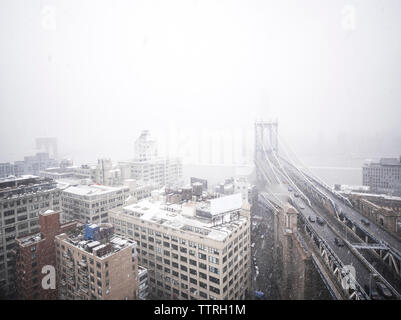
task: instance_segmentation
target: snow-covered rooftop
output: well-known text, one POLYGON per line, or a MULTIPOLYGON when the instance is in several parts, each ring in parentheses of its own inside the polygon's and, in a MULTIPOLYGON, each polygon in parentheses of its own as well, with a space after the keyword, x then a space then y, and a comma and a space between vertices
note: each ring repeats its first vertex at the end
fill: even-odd
POLYGON ((212 203, 202 202, 190 202, 182 204, 169 204, 162 201, 157 201, 150 198, 145 199, 139 202, 125 207, 117 213, 117 217, 119 214, 137 217, 144 221, 162 225, 174 229, 195 233, 203 237, 219 241, 222 241, 245 222, 247 218, 240 216, 232 220, 230 214, 234 211, 239 211, 242 206, 242 201, 241 194, 237 194, 210 200, 212 203), (221 216, 215 220, 212 213, 211 219, 195 215, 197 208, 203 210, 208 210, 212 209, 214 214, 218 214, 221 216), (212 200, 221 200, 214 203, 212 200))
POLYGON ((236 210, 241 208, 243 202, 241 193, 238 193, 230 195, 213 199, 210 200, 210 213, 213 215, 217 215, 226 212, 236 210))
POLYGON ((128 187, 115 187, 100 185, 93 184, 89 185, 78 184, 78 185, 69 186, 63 190, 64 192, 76 195, 85 196, 92 196, 101 195, 121 190, 126 189, 128 189, 128 187))

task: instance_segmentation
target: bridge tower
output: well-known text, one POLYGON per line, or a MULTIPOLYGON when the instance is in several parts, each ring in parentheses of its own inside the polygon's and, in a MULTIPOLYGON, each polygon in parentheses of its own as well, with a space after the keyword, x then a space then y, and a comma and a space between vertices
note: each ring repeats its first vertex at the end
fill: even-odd
POLYGON ((256 175, 257 185, 261 187, 266 184, 266 180, 263 175, 261 169, 261 165, 265 168, 264 172, 271 176, 273 175, 272 170, 266 162, 266 156, 272 159, 272 152, 277 156, 278 148, 278 140, 277 136, 278 130, 278 121, 271 122, 273 121, 265 122, 267 121, 256 121, 254 127, 254 140, 255 144, 254 149, 254 158, 256 175))

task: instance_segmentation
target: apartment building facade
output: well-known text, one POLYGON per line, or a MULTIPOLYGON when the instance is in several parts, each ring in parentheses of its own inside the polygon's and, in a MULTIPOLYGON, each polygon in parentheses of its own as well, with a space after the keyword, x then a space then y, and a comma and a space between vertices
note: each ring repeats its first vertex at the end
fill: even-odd
POLYGON ((129 175, 129 178, 134 180, 141 181, 145 184, 156 184, 160 186, 170 185, 168 186, 180 185, 182 181, 182 161, 178 158, 157 158, 153 159, 144 161, 135 161, 137 160, 130 161, 120 162, 120 165, 127 167, 126 171, 129 175))
POLYGON ((91 184, 77 184, 66 187, 62 190, 61 199, 63 214, 63 222, 77 220, 83 223, 104 223, 108 222, 108 212, 110 209, 122 206, 129 195, 129 187, 114 187, 91 184))
POLYGON ((154 193, 151 199, 146 199, 135 204, 110 211, 110 222, 114 224, 116 233, 134 240, 138 243, 139 262, 148 269, 150 292, 152 298, 174 299, 229 299, 245 299, 250 292, 251 277, 250 222, 249 204, 242 202, 241 195, 237 194, 210 200, 196 201, 179 201, 173 204, 169 203, 163 195, 159 196, 154 193))
POLYGON ((57 273, 59 292, 59 299, 66 300, 128 300, 137 299, 145 294, 139 292, 139 280, 138 261, 135 242, 131 240, 114 235, 112 225, 108 224, 91 225, 87 224, 83 227, 77 228, 69 232, 58 235, 55 241, 56 249, 57 273))
POLYGON ((386 193, 394 195, 401 195, 401 157, 397 158, 383 158, 378 161, 370 161, 366 162, 362 168, 363 184, 365 186, 369 186, 371 191, 378 192, 386 193))
POLYGON ((5 178, 11 175, 14 175, 14 167, 12 163, 6 162, 8 163, 0 163, 0 179, 5 178))
POLYGON ((136 180, 132 179, 127 179, 123 182, 125 186, 129 187, 130 192, 130 196, 132 199, 131 203, 132 202, 136 202, 148 197, 150 197, 152 191, 157 189, 157 185, 155 184, 146 184, 138 183, 136 180))
POLYGON ((133 179, 145 185, 150 184, 155 184, 159 186, 174 186, 182 184, 182 161, 178 158, 166 158, 158 156, 156 141, 150 138, 150 133, 145 130, 135 142, 134 159, 132 160, 119 162, 121 173, 123 179, 133 179))
POLYGON ((23 161, 16 161, 14 164, 14 175, 19 176, 31 174, 39 176, 41 170, 42 171, 51 167, 57 167, 59 162, 55 159, 50 158, 48 153, 44 152, 40 152, 33 156, 26 156, 23 161))
POLYGON ((4 179, 0 180, 0 295, 7 296, 12 296, 15 292, 15 254, 16 238, 24 236, 32 233, 39 232, 39 214, 50 209, 57 211, 61 210, 60 192, 57 188, 57 184, 53 180, 34 176, 23 176, 18 178, 4 179))
POLYGON ((27 300, 53 300, 57 299, 57 288, 43 288, 41 283, 44 276, 41 272, 45 266, 56 266, 55 236, 62 233, 69 231, 77 227, 77 222, 70 222, 66 224, 60 224, 60 213, 53 210, 49 210, 39 215, 40 232, 31 234, 27 236, 21 237, 16 239, 17 244, 16 251, 16 291, 18 299, 27 300))
POLYGON ((144 130, 135 142, 134 147, 134 149, 135 159, 139 161, 145 161, 153 159, 157 157, 157 146, 156 141, 151 138, 150 133, 148 130, 144 130))
POLYGON ((98 162, 95 169, 94 174, 94 182, 104 185, 109 186, 117 186, 122 185, 122 180, 121 171, 118 167, 113 165, 111 159, 98 159, 98 162))

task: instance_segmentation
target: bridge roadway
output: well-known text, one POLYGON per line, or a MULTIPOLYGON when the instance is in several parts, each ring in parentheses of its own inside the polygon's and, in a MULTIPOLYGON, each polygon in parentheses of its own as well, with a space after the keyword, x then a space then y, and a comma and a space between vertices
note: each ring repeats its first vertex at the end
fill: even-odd
MULTIPOLYGON (((309 224, 319 237, 325 241, 330 248, 334 252, 344 265, 353 265, 356 271, 356 280, 369 295, 370 285, 374 288, 375 284, 371 276, 373 273, 377 273, 380 281, 386 283, 391 284, 392 290, 396 297, 400 298, 399 292, 401 291, 401 281, 395 274, 388 271, 381 262, 370 255, 370 257, 366 257, 366 253, 363 255, 358 251, 350 249, 346 242, 341 248, 335 242, 335 238, 342 239, 349 243, 355 243, 360 242, 359 238, 351 232, 346 229, 333 215, 327 212, 323 214, 318 207, 319 213, 311 207, 300 197, 295 197, 288 192, 283 192, 287 193, 287 198, 291 198, 300 214, 307 219, 311 217, 315 218, 320 217, 325 220, 325 225, 320 225, 316 221, 312 223, 309 219, 309 224)), ((263 192, 264 198, 269 198, 271 203, 275 202, 279 199, 283 200, 283 193, 275 193, 271 192, 263 192)))
MULTIPOLYGON (((401 252, 401 241, 390 233, 376 224, 377 223, 373 222, 368 226, 364 225, 362 226, 379 239, 384 241, 390 245, 394 249, 399 252, 401 252)), ((332 199, 335 203, 338 208, 347 216, 352 220, 358 223, 361 223, 361 219, 367 219, 366 217, 348 205, 344 203, 339 199, 335 197, 334 200, 332 196, 332 199)))
MULTIPOLYGON (((323 225, 318 224, 317 222, 312 222, 314 223, 310 223, 314 231, 318 234, 320 238, 324 239, 330 247, 338 257, 344 265, 351 265, 355 267, 356 273, 356 280, 364 289, 366 285, 368 288, 370 284, 370 271, 347 246, 341 247, 335 244, 335 238, 338 237, 335 233, 327 224, 327 222, 323 225)), ((299 211, 307 220, 310 216, 316 219, 317 216, 322 216, 318 214, 301 199, 299 198, 292 198, 295 203, 300 207, 305 207, 299 211)))
MULTIPOLYGON (((379 277, 386 280, 394 288, 397 293, 401 292, 401 278, 394 273, 389 271, 387 267, 375 256, 368 251, 364 250, 358 253, 363 257, 370 265, 370 271, 363 262, 364 272, 367 271, 368 275, 368 282, 366 282, 366 275, 361 275, 365 278, 360 282, 358 278, 358 268, 354 265, 357 272, 357 281, 364 287, 366 285, 370 286, 370 274, 372 274, 372 269, 374 268, 380 276, 379 277)), ((331 214, 327 212, 320 212, 323 210, 319 210, 320 216, 330 223, 330 224, 338 233, 337 237, 353 243, 360 243, 362 239, 360 239, 350 231, 348 231, 346 227, 331 214)), ((304 200, 295 197, 295 201, 298 205, 302 204, 306 208, 302 212, 308 212, 310 208, 307 205, 304 200)), ((322 238, 330 243, 330 237, 329 235, 323 234, 322 238), (326 238, 327 235, 329 238, 326 238)), ((345 208, 351 209, 347 205, 343 204, 341 200, 336 198, 345 208)), ((337 254, 344 264, 346 263, 341 254, 337 254)), ((333 239, 333 246, 329 245, 333 249, 338 248, 333 239)), ((346 246, 342 248, 347 248, 348 254, 350 253, 350 249, 346 246)), ((354 255, 359 261, 364 260, 359 257, 359 258, 354 255)), ((372 230, 364 226, 369 231, 373 233, 372 230)), ((360 223, 360 219, 354 222, 360 223)), ((352 209, 357 215, 359 213, 352 209)), ((380 229, 381 234, 384 230, 380 229)), ((344 209, 343 213, 347 214, 344 209)), ((374 234, 377 238, 377 234, 374 234)))
POLYGON ((343 265, 353 265, 356 270, 356 280, 363 289, 370 287, 373 273, 377 273, 379 278, 393 293, 397 298, 401 298, 400 291, 401 285, 399 286, 389 277, 383 278, 384 270, 383 263, 376 260, 377 266, 373 264, 373 259, 367 260, 369 250, 360 249, 363 253, 353 247, 351 243, 360 243, 364 242, 349 230, 333 215, 329 212, 319 207, 318 203, 311 203, 302 189, 300 181, 307 186, 309 185, 325 198, 331 200, 335 205, 338 213, 342 212, 344 216, 366 234, 369 233, 370 238, 374 238, 375 244, 386 243, 393 255, 400 256, 401 248, 401 241, 382 228, 372 223, 369 227, 362 225, 361 219, 367 219, 361 214, 345 203, 344 198, 338 195, 321 181, 302 171, 295 165, 277 154, 277 144, 271 136, 275 134, 277 139, 277 132, 273 132, 267 123, 270 135, 269 144, 266 148, 263 132, 258 135, 256 130, 255 155, 255 164, 259 170, 259 173, 268 185, 272 186, 271 190, 266 190, 268 194, 268 203, 281 207, 287 201, 274 191, 276 184, 281 185, 289 184, 301 194, 302 198, 290 197, 302 217, 307 219, 311 216, 319 216, 325 219, 329 223, 321 225, 316 222, 307 223, 317 236, 323 240, 340 260, 343 265), (344 241, 345 245, 340 247, 333 241, 337 237, 344 241), (393 283, 397 288, 392 287, 393 283))
MULTIPOLYGON (((361 219, 367 219, 366 217, 348 205, 341 199, 334 195, 332 191, 327 189, 327 187, 324 187, 313 178, 308 175, 306 175, 311 182, 313 183, 314 187, 318 189, 334 202, 338 209, 344 213, 349 219, 358 224, 361 224, 361 219)), ((363 227, 378 239, 384 241, 390 245, 394 249, 400 253, 401 251, 401 241, 390 233, 379 226, 373 222, 368 226, 362 225, 363 227)))

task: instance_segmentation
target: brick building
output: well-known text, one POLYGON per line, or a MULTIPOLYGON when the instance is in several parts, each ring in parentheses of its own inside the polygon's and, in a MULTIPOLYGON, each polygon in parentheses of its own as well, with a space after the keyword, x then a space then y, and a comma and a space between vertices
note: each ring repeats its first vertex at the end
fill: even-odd
POLYGON ((42 268, 47 265, 56 266, 55 236, 68 231, 76 227, 77 222, 70 222, 66 224, 60 225, 60 212, 56 212, 52 210, 47 211, 39 214, 40 232, 32 234, 16 239, 16 284, 17 298, 26 300, 39 299, 44 299, 49 300, 57 298, 57 294, 56 289, 43 289, 41 283, 45 274, 42 274, 42 268))
POLYGON ((39 233, 39 214, 51 209, 56 211, 60 210, 61 205, 60 196, 60 191, 57 187, 57 183, 50 179, 33 176, 24 176, 20 177, 12 177, 5 179, 0 179, 0 297, 5 298, 14 298, 16 293, 15 286, 16 275, 15 258, 16 238, 20 238, 35 233, 39 233))
POLYGON ((395 235, 401 238, 401 197, 372 194, 355 193, 351 193, 347 196, 356 209, 370 220, 395 235))
POLYGON ((147 290, 146 280, 147 272, 141 267, 139 271, 136 247, 136 242, 122 237, 115 236, 112 224, 86 224, 84 228, 80 227, 68 232, 56 236, 57 273, 59 281, 59 298, 69 300, 129 300, 147 297, 146 293, 140 291, 147 290))

